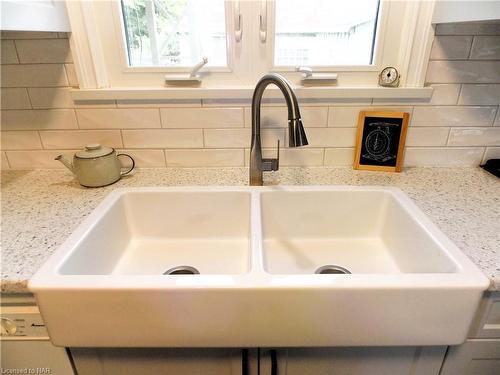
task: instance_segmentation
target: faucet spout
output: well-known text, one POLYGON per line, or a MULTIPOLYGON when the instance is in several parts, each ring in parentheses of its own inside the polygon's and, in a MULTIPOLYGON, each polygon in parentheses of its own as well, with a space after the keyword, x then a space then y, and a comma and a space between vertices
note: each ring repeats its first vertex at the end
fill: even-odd
POLYGON ((252 101, 252 134, 250 156, 250 185, 263 185, 263 171, 277 170, 279 166, 279 142, 278 145, 278 159, 263 159, 262 154, 261 139, 260 135, 261 131, 260 122, 262 96, 268 85, 273 84, 277 86, 284 96, 288 111, 289 147, 296 147, 308 145, 307 137, 302 122, 298 102, 296 96, 287 80, 279 74, 271 73, 262 77, 257 84, 254 91, 252 101))

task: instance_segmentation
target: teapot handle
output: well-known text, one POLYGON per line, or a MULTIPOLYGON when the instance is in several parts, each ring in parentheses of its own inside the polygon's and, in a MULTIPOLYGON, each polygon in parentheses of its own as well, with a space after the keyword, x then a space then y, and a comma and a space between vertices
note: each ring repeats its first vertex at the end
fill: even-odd
POLYGON ((117 157, 121 156, 125 156, 129 158, 132 162, 132 165, 129 170, 125 171, 120 173, 121 176, 125 175, 129 173, 134 169, 135 165, 135 161, 130 155, 122 153, 123 154, 117 154, 117 157))

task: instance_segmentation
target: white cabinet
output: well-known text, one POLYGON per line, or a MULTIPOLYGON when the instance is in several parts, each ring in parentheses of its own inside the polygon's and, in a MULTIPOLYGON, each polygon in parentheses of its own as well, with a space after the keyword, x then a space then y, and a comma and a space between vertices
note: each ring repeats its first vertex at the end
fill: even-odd
POLYGON ((470 339, 462 345, 450 347, 445 359, 441 375, 471 375, 475 374, 486 375, 496 375, 500 374, 500 293, 486 293, 482 301, 477 315, 469 334, 470 339))
POLYGON ((435 6, 432 21, 434 23, 466 22, 470 21, 491 20, 500 19, 500 1, 468 0, 467 1, 461 0, 437 0, 435 6))
POLYGON ((154 375, 158 374, 179 375, 242 375, 242 358, 240 349, 177 349, 155 348, 71 348, 71 352, 78 375, 154 375))
MULTIPOLYGON (((277 349, 277 375, 346 375, 385 375, 389 374, 408 375, 438 375, 446 350, 446 346, 437 347, 359 347, 325 348, 299 348, 277 349)), ((272 365, 269 350, 261 350, 261 370, 260 375, 272 375, 271 369, 272 365)))
POLYGON ((450 347, 440 375, 496 375, 500 374, 500 339, 471 339, 462 345, 450 347))
POLYGON ((40 31, 67 32, 71 31, 67 14, 66 9, 65 1, 57 0, 3 0, 0 2, 1 12, 1 20, 0 24, 1 30, 18 31, 40 31))

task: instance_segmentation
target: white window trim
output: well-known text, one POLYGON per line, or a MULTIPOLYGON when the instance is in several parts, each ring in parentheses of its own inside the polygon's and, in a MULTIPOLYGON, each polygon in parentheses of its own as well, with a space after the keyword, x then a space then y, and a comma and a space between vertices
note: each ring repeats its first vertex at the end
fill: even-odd
MULTIPOLYGON (((242 42, 234 44, 234 18, 232 14, 234 2, 228 4, 231 10, 226 16, 228 35, 228 59, 229 69, 225 71, 211 71, 200 87, 190 88, 163 87, 164 70, 156 68, 128 68, 123 48, 120 57, 116 62, 114 74, 123 74, 134 78, 128 80, 127 84, 111 84, 116 77, 109 74, 109 68, 106 64, 106 53, 109 53, 109 42, 100 38, 101 33, 111 33, 116 38, 111 42, 122 47, 122 35, 117 35, 117 27, 121 27, 121 21, 115 17, 113 22, 103 25, 102 21, 104 4, 109 7, 116 6, 116 0, 105 2, 94 2, 93 1, 67 1, 68 15, 72 29, 70 41, 80 88, 72 91, 72 97, 76 100, 143 99, 242 98, 250 98, 252 83, 256 81, 263 72, 271 70, 267 63, 271 44, 261 44, 258 37, 258 22, 259 2, 243 1, 239 3, 242 14, 248 15, 243 20, 244 25, 242 42), (240 48, 242 43, 253 44, 248 48, 240 48), (258 15, 249 19, 248 14, 258 15), (250 68, 251 63, 254 67, 253 72, 250 68)), ((373 67, 352 67, 347 71, 341 67, 333 69, 324 68, 319 70, 339 72, 338 85, 329 87, 301 87, 299 83, 301 74, 277 69, 287 77, 297 89, 298 97, 305 98, 384 98, 427 99, 432 95, 432 88, 423 87, 431 47, 434 34, 431 22, 435 1, 407 1, 400 25, 408 25, 401 34, 396 64, 402 74, 400 88, 386 88, 378 87, 376 78, 385 61, 373 67)), ((388 36, 396 30, 387 30, 382 24, 378 36, 384 39, 382 48, 388 48, 388 36)), ((268 33, 272 32, 273 23, 268 23, 268 33)), ((274 7, 268 4, 268 13, 274 7)), ((182 71, 184 69, 175 69, 170 71, 182 71)))

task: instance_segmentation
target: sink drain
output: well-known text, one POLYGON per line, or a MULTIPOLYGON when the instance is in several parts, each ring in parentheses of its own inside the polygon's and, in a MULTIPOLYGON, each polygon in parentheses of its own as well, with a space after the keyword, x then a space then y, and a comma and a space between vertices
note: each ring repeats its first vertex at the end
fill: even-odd
POLYGON ((351 272, 345 268, 340 266, 334 265, 326 265, 319 267, 315 272, 315 274, 351 274, 351 272))
POLYGON ((163 275, 189 275, 200 274, 200 272, 195 268, 191 266, 177 266, 172 268, 171 268, 164 272, 163 275))

